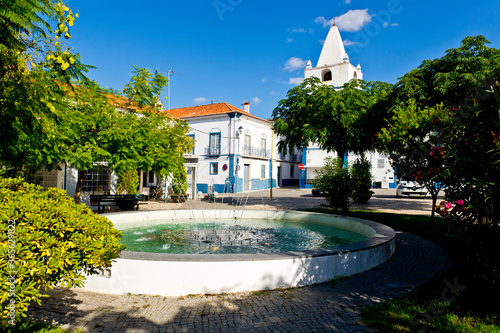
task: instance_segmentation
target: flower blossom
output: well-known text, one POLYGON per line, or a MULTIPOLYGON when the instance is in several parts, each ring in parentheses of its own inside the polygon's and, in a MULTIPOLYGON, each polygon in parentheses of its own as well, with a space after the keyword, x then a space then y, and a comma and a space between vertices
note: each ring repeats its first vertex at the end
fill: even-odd
POLYGON ((461 206, 465 203, 464 202, 462 199, 460 199, 456 201, 457 204, 461 206))
POLYGON ((447 209, 451 209, 452 208, 452 204, 448 202, 448 203, 445 204, 445 208, 447 209))

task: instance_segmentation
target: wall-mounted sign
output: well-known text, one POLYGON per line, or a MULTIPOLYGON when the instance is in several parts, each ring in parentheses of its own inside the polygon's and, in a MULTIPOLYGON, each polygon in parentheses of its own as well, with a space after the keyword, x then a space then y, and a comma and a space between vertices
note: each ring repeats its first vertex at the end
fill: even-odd
POLYGON ((223 171, 227 171, 228 167, 227 163, 226 165, 225 163, 222 168, 223 171))

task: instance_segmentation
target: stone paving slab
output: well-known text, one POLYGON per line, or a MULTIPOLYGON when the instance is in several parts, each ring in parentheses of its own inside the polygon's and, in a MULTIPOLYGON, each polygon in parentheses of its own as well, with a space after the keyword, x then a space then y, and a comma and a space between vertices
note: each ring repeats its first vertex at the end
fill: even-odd
POLYGON ((410 233, 398 232, 396 239, 396 253, 389 261, 369 271, 357 275, 318 285, 300 288, 215 295, 192 295, 180 297, 166 297, 143 295, 107 295, 75 289, 55 288, 41 306, 33 306, 29 313, 31 319, 59 325, 68 329, 83 328, 88 332, 267 332, 373 332, 360 322, 360 311, 363 307, 375 304, 397 297, 414 289, 445 270, 451 265, 451 260, 439 246, 410 233))

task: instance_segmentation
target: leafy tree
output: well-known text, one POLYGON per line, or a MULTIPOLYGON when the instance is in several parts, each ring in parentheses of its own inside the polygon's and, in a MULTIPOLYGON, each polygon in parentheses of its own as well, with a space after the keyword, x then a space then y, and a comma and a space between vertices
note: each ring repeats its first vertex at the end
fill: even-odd
POLYGON ((118 113, 113 125, 102 132, 103 141, 110 155, 108 161, 118 173, 131 169, 147 171, 152 171, 163 177, 184 165, 184 153, 191 144, 186 134, 189 128, 188 124, 184 121, 173 119, 164 113, 154 112, 144 112, 139 116, 135 113, 118 113))
MULTIPOLYGON (((59 138, 64 144, 65 155, 71 166, 78 170, 78 177, 75 195, 75 201, 79 203, 85 172, 98 163, 103 163, 111 170, 119 174, 140 170, 151 171, 163 176, 183 165, 183 154, 190 144, 186 134, 189 126, 183 121, 173 119, 162 112, 158 112, 157 96, 151 95, 148 103, 145 97, 142 101, 144 107, 139 107, 135 102, 102 89, 96 82, 88 81, 74 86, 73 105, 58 114, 61 120, 59 138)), ((140 79, 133 78, 127 87, 139 93, 148 86, 154 86, 158 87, 162 81, 164 85, 167 81, 161 79, 161 74, 156 73, 154 78, 144 75, 149 70, 137 68, 135 72, 141 75, 140 79), (140 82, 141 86, 136 86, 136 82, 140 82)), ((160 89, 155 92, 160 93, 160 89)))
POLYGON ((391 99, 393 116, 387 128, 382 134, 382 143, 395 159, 398 153, 409 175, 415 174, 420 181, 438 181, 447 186, 450 200, 464 200, 464 207, 470 214, 466 221, 470 223, 485 221, 496 225, 500 219, 500 181, 498 136, 500 132, 499 115, 500 50, 487 47, 488 42, 483 36, 465 37, 460 47, 447 50, 444 56, 438 59, 424 61, 420 67, 403 76, 397 84, 391 99))
MULTIPOLYGON (((387 127, 382 129, 379 138, 380 145, 390 157, 396 167, 398 178, 403 179, 413 180, 424 184, 431 195, 433 202, 433 207, 436 206, 437 196, 444 183, 440 182, 440 176, 445 170, 446 163, 443 157, 443 149, 440 145, 442 138, 441 127, 449 114, 439 105, 434 108, 421 109, 416 106, 414 101, 410 100, 407 106, 396 106, 393 110, 394 114, 389 120, 387 127)), ((434 208, 430 219, 434 221, 434 208)))
POLYGON ((67 108, 69 103, 65 96, 71 80, 81 80, 89 67, 80 63, 80 57, 60 41, 61 37, 71 38, 69 30, 78 14, 75 14, 61 2, 52 0, 21 0, 17 1, 2 1, 0 12, 0 128, 0 163, 8 170, 7 174, 19 174, 30 175, 42 168, 52 169, 57 165, 63 155, 55 133, 57 122, 56 111, 67 108), (50 25, 57 25, 55 29, 50 25))
POLYGON ((96 163, 106 161, 111 155, 108 151, 102 136, 102 132, 113 126, 117 116, 117 112, 110 102, 105 91, 95 81, 85 81, 74 87, 76 91, 73 97, 73 101, 72 105, 58 112, 57 115, 60 120, 58 127, 58 141, 62 143, 63 156, 59 161, 68 161, 69 165, 78 170, 77 182, 75 193, 75 202, 80 203, 81 191, 86 170, 91 169, 96 163))
POLYGON ((158 97, 161 93, 167 84, 167 78, 155 70, 154 77, 150 71, 144 68, 138 68, 134 66, 134 70, 132 72, 132 80, 124 87, 123 94, 128 98, 128 106, 135 105, 143 109, 156 110, 160 107, 161 109, 161 103, 158 97))
POLYGON ((277 143, 280 151, 285 151, 306 146, 311 143, 317 143, 321 148, 331 151, 336 151, 340 165, 347 151, 360 152, 372 149, 374 137, 380 117, 376 111, 384 109, 373 108, 384 100, 391 88, 390 84, 378 82, 371 82, 367 83, 361 80, 352 80, 347 83, 339 90, 327 85, 323 85, 318 78, 313 77, 307 79, 300 85, 289 90, 286 99, 281 100, 273 112, 275 132, 285 138, 277 143))

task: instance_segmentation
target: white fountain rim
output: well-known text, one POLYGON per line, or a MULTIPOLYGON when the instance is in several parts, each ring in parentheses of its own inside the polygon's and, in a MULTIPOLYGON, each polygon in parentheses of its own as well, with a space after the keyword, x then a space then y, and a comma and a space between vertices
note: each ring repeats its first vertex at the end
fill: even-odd
MULTIPOLYGON (((282 214, 289 217, 293 214, 304 215, 315 217, 321 216, 350 221, 356 223, 361 223, 368 226, 374 230, 374 234, 364 240, 336 247, 299 251, 276 252, 245 254, 176 254, 145 252, 123 251, 120 256, 121 259, 136 260, 202 262, 253 261, 272 260, 280 260, 294 258, 306 258, 337 255, 340 256, 386 245, 394 239, 395 235, 395 231, 391 228, 385 225, 371 221, 347 216, 335 215, 311 212, 285 211, 272 211, 273 215, 278 216, 282 214)), ((123 212, 103 214, 114 223, 122 217, 126 220, 129 220, 135 216, 153 215, 157 215, 163 212, 173 213, 172 209, 168 211, 153 211, 123 212)), ((254 215, 258 212, 264 212, 268 213, 271 211, 244 210, 250 214, 254 215)), ((315 222, 307 221, 310 224, 315 222)), ((114 226, 119 228, 119 224, 114 226)))

